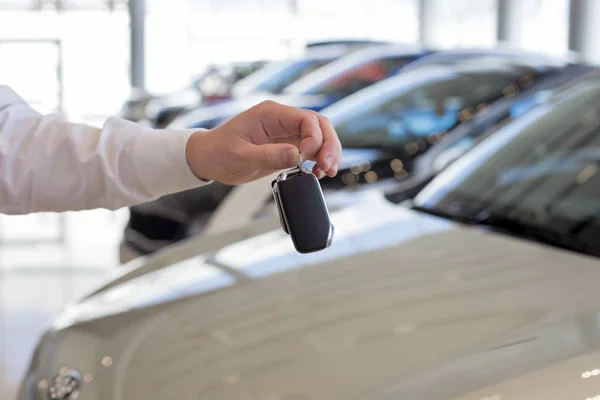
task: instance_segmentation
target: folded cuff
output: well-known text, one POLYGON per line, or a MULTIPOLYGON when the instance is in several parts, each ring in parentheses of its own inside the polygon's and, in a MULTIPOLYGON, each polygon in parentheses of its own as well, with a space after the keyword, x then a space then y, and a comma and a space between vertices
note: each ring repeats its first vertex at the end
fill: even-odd
POLYGON ((200 179, 190 169, 186 156, 186 146, 191 135, 200 129, 187 130, 154 130, 146 132, 137 136, 134 146, 134 167, 141 184, 152 196, 157 197, 206 185, 212 182, 200 179))

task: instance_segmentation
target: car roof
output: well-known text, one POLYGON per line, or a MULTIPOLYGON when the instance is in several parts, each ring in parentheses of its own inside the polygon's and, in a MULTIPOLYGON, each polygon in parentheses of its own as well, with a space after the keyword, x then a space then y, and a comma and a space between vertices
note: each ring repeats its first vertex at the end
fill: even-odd
POLYGON ((389 45, 378 45, 370 46, 351 52, 343 57, 309 74, 288 86, 283 93, 294 94, 304 93, 310 89, 342 73, 358 66, 374 60, 395 56, 402 56, 419 55, 423 54, 427 51, 420 46, 404 44, 393 44, 389 45))
POLYGON ((569 96, 576 91, 580 89, 583 83, 596 83, 600 82, 600 69, 594 68, 589 72, 577 78, 555 90, 552 97, 554 101, 558 100, 563 95, 569 96))
POLYGON ((383 44, 388 44, 391 42, 379 40, 361 39, 343 39, 339 40, 333 39, 331 40, 321 40, 311 41, 307 42, 306 47, 311 48, 330 45, 334 44, 338 45, 351 46, 361 46, 383 44))
POLYGON ((427 65, 460 63, 472 58, 478 58, 478 62, 485 60, 500 60, 505 63, 509 61, 533 68, 541 69, 554 68, 560 68, 565 66, 569 63, 568 59, 559 58, 540 53, 499 47, 493 48, 462 48, 450 50, 441 50, 425 56, 408 64, 403 70, 407 71, 416 69, 427 65))
POLYGON ((341 57, 353 51, 353 48, 346 45, 340 44, 329 44, 320 46, 312 47, 305 49, 302 55, 298 56, 298 59, 325 59, 341 57))

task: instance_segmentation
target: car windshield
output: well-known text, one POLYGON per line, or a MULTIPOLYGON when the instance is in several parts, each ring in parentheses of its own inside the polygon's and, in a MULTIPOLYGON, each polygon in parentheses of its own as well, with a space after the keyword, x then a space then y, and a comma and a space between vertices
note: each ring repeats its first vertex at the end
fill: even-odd
POLYGON ((337 98, 343 98, 375 83, 397 72, 400 68, 414 59, 415 55, 403 55, 399 56, 392 56, 380 59, 370 61, 354 66, 327 78, 315 84, 311 87, 299 87, 290 92, 300 92, 311 95, 325 95, 337 98))
MULTIPOLYGON (((434 74, 415 85, 400 85, 393 95, 388 94, 379 100, 374 97, 367 103, 357 102, 351 112, 346 113, 345 117, 335 122, 337 132, 343 144, 348 147, 406 148, 409 153, 413 155, 420 150, 424 150, 428 143, 432 143, 458 124, 471 118, 490 103, 505 96, 513 95, 523 88, 531 84, 536 75, 532 71, 521 69, 511 69, 489 72, 454 72, 442 74, 434 74)), ((378 85, 383 87, 385 81, 378 85)))
POLYGON ((257 91, 261 91, 275 93, 281 93, 284 88, 300 78, 333 61, 336 57, 333 56, 329 57, 325 57, 307 58, 295 60, 275 61, 269 63, 236 83, 233 89, 234 93, 239 96, 257 91))
POLYGON ((447 216, 457 216, 477 221, 494 220, 515 223, 522 229, 533 227, 553 233, 555 237, 566 238, 597 250, 600 239, 600 175, 598 171, 600 160, 600 75, 594 74, 566 91, 561 92, 550 102, 542 105, 501 129, 443 172, 415 198, 414 203, 418 208, 447 216))
POLYGON ((299 61, 291 64, 260 84, 257 88, 258 90, 276 93, 281 93, 283 89, 295 81, 334 60, 332 59, 311 59, 299 61))

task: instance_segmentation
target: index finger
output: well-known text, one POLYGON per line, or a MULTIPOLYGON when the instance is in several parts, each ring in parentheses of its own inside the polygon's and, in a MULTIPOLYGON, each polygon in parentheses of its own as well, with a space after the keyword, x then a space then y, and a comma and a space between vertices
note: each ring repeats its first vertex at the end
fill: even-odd
POLYGON ((321 149, 323 142, 323 136, 318 115, 314 112, 280 104, 270 101, 262 103, 263 111, 261 114, 261 124, 268 141, 270 142, 287 143, 298 145, 300 151, 306 159, 315 160, 317 154, 321 149))

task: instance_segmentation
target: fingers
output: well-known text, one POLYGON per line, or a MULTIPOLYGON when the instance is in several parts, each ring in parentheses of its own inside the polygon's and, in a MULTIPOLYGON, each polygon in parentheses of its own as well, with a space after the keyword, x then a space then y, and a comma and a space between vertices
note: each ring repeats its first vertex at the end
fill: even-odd
POLYGON ((276 138, 276 139, 271 142, 273 143, 286 143, 291 144, 299 148, 301 139, 299 135, 295 137, 285 138, 276 138))
POLYGON ((317 114, 313 112, 276 103, 272 101, 265 101, 259 105, 261 112, 261 124, 268 142, 278 142, 297 143, 300 150, 305 158, 314 160, 323 143, 323 136, 321 131, 320 122, 317 114))
POLYGON ((323 143, 323 138, 319 120, 316 113, 303 111, 306 113, 301 127, 300 134, 301 139, 300 141, 299 148, 304 157, 311 160, 316 160, 316 157, 323 143))
POLYGON ((319 179, 323 178, 326 175, 324 171, 320 169, 318 165, 316 164, 315 164, 312 169, 313 174, 319 179))
POLYGON ((316 161, 320 169, 325 172, 328 176, 333 177, 337 174, 338 168, 341 160, 342 150, 340 141, 330 120, 322 115, 317 115, 319 120, 322 133, 323 141, 322 145, 317 154, 316 161))
POLYGON ((279 170, 292 167, 298 164, 299 156, 299 151, 297 147, 290 144, 270 144, 258 145, 248 144, 244 149, 244 155, 249 161, 251 167, 256 170, 279 170))
POLYGON ((332 177, 336 175, 340 164, 342 151, 340 142, 333 126, 329 119, 313 111, 305 110, 280 104, 267 100, 259 105, 261 111, 260 120, 264 136, 257 139, 254 143, 285 143, 297 146, 305 159, 316 161, 319 169, 325 174, 332 177))

